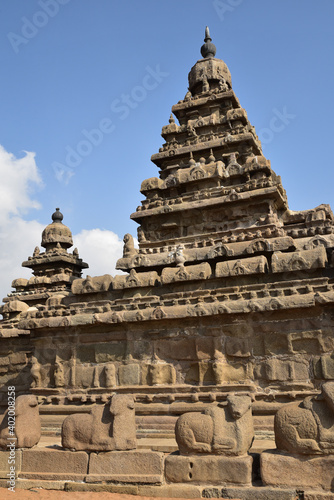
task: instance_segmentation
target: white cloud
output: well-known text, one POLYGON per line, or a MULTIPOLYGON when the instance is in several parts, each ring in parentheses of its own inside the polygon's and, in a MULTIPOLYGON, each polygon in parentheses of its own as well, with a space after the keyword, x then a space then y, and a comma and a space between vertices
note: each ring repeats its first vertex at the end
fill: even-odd
POLYGON ((94 276, 106 274, 116 274, 115 268, 116 262, 122 255, 123 243, 119 236, 111 231, 98 229, 94 229, 90 230, 83 230, 78 234, 73 237, 74 245, 78 248, 80 256, 83 260, 89 264, 89 269, 83 271, 83 275, 90 274, 88 275, 94 276))
POLYGON ((40 208, 40 204, 30 196, 32 189, 42 185, 42 181, 35 162, 35 153, 31 152, 23 152, 26 154, 21 158, 16 158, 13 154, 9 153, 0 145, 0 173, 1 177, 0 192, 0 224, 5 224, 12 215, 20 216, 25 213, 30 209, 40 208))
MULTIPOLYGON (((23 158, 16 158, 13 154, 9 153, 0 145, 0 176, 1 180, 0 193, 0 300, 12 291, 11 282, 17 278, 31 278, 31 270, 20 267, 22 263, 32 254, 35 247, 40 245, 42 232, 45 226, 34 220, 28 221, 23 218, 29 210, 41 208, 39 203, 33 195, 37 188, 41 188, 43 184, 35 160, 35 154, 31 152, 25 152, 23 158)), ((83 271, 83 275, 88 274, 93 275, 116 274, 115 267, 117 259, 122 256, 123 241, 116 234, 108 230, 97 229, 83 230, 78 234, 73 236, 74 246, 78 247, 80 255, 89 265, 89 269, 83 271)))

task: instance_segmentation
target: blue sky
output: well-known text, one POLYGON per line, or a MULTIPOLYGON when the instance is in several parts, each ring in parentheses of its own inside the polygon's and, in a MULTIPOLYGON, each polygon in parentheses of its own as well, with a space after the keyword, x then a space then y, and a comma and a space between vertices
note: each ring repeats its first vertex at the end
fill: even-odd
POLYGON ((0 292, 8 293, 12 278, 27 275, 18 267, 40 242, 40 231, 50 220, 51 213, 59 206, 78 243, 80 254, 91 266, 91 274, 114 273, 115 259, 120 256, 123 235, 128 232, 136 236, 136 224, 128 218, 143 198, 139 191, 142 180, 159 174, 149 158, 162 146, 161 127, 168 123, 171 107, 186 94, 188 71, 201 56, 199 50, 203 42, 205 25, 209 25, 218 56, 227 63, 231 72, 233 88, 263 142, 264 153, 282 179, 292 210, 303 210, 324 203, 334 205, 332 157, 334 101, 333 97, 334 1, 328 0, 168 0, 0 0, 1 115, 0 127, 2 194, 0 200, 0 268, 2 274, 0 292), (36 156, 27 158, 25 151, 34 152, 36 156))

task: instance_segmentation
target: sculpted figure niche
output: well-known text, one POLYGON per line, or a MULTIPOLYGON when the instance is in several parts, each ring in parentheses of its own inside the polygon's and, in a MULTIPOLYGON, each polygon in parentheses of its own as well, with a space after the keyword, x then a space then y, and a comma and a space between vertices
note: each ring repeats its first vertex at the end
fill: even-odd
POLYGON ((181 454, 197 454, 206 453, 233 456, 243 455, 247 453, 251 446, 254 438, 254 432, 251 405, 252 407, 252 400, 250 396, 244 395, 228 395, 226 405, 210 406, 202 413, 197 412, 185 413, 178 418, 175 429, 177 443, 181 454))

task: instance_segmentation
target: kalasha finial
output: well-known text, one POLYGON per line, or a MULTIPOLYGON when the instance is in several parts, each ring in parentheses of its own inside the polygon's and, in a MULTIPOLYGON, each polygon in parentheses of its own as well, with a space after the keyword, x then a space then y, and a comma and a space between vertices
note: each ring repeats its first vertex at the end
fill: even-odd
POLYGON ((62 223, 63 218, 63 214, 61 213, 59 208, 56 208, 56 213, 55 211, 52 215, 52 219, 53 223, 62 223))
POLYGON ((204 41, 205 43, 201 48, 201 54, 203 58, 212 58, 215 56, 216 52, 216 48, 211 39, 209 30, 208 26, 206 26, 205 33, 205 37, 204 41))

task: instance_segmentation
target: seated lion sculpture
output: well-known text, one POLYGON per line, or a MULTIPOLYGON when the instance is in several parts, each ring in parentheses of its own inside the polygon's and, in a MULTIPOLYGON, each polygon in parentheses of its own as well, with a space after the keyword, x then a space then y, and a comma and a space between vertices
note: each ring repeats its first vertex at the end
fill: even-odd
POLYGON ((111 398, 110 402, 103 406, 95 406, 89 414, 74 414, 69 416, 64 419, 62 427, 62 447, 76 451, 82 450, 93 451, 130 450, 136 448, 135 402, 133 396, 127 395, 114 394, 111 398))
POLYGON ((321 394, 317 396, 306 397, 302 403, 297 402, 285 405, 276 412, 274 424, 276 446, 279 450, 286 451, 293 454, 334 454, 334 382, 327 382, 323 384, 321 394))
POLYGON ((178 418, 175 429, 177 443, 181 454, 205 453, 236 456, 246 454, 251 447, 254 437, 253 421, 251 408, 252 404, 252 400, 250 396, 244 395, 228 395, 227 402, 224 406, 210 406, 202 413, 197 412, 185 413, 178 418))

